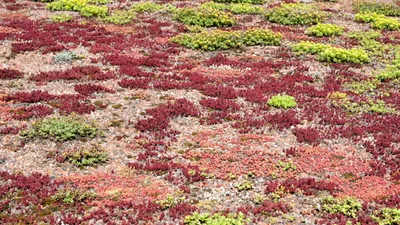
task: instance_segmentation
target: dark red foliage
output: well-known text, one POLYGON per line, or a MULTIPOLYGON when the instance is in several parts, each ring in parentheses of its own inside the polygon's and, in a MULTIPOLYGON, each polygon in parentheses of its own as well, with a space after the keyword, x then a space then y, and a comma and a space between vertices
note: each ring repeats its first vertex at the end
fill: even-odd
POLYGON ((202 88, 202 93, 205 95, 207 95, 212 97, 216 97, 228 99, 233 99, 237 97, 238 96, 238 92, 233 88, 228 86, 224 86, 218 85, 220 86, 208 85, 207 85, 202 88))
POLYGON ((204 107, 222 111, 236 111, 240 109, 240 106, 235 102, 231 100, 216 98, 218 99, 213 99, 209 98, 207 99, 203 99, 198 102, 204 107))
POLYGON ((31 117, 42 118, 53 113, 53 109, 50 107, 43 105, 31 105, 33 106, 25 107, 21 108, 14 112, 13 118, 19 120, 31 118, 31 117))
POLYGON ((304 128, 300 128, 296 127, 293 131, 294 136, 295 135, 298 142, 302 143, 304 142, 315 145, 319 145, 318 144, 320 140, 319 132, 317 129, 310 127, 304 128))
POLYGON ((300 120, 296 118, 296 114, 297 114, 295 110, 288 110, 286 111, 278 112, 274 114, 268 114, 264 116, 265 122, 268 123, 272 124, 272 126, 280 130, 282 130, 285 128, 290 128, 291 126, 295 126, 299 124, 300 122, 300 120))
POLYGON ((85 96, 89 96, 95 93, 102 92, 115 93, 115 91, 111 89, 104 87, 100 85, 90 84, 79 84, 74 86, 74 90, 80 94, 85 96))
POLYGON ((300 190, 306 195, 310 195, 314 194, 315 191, 327 191, 331 193, 332 194, 336 189, 337 191, 337 185, 331 182, 321 181, 317 181, 316 182, 314 178, 303 178, 299 179, 288 179, 281 182, 279 181, 267 181, 266 184, 265 193, 267 194, 275 192, 279 187, 283 187, 286 192, 290 193, 294 193, 298 190, 300 190))
POLYGON ((46 82, 58 80, 105 80, 115 78, 115 77, 116 76, 109 72, 105 73, 101 71, 98 67, 92 66, 84 66, 80 67, 74 67, 70 69, 64 71, 60 71, 42 72, 37 75, 30 78, 32 80, 39 82, 46 82))
POLYGON ((22 78, 23 76, 23 75, 20 71, 11 69, 0 69, 0 79, 13 79, 22 78))
POLYGON ((265 215, 276 216, 280 214, 278 213, 287 213, 289 208, 289 207, 281 202, 273 202, 266 200, 261 204, 263 205, 253 208, 253 214, 260 214, 265 215))
POLYGON ((151 80, 148 78, 143 78, 127 79, 125 78, 118 82, 118 86, 119 85, 124 88, 137 89, 137 88, 146 89, 149 87, 149 84, 151 80))
POLYGON ((95 106, 91 104, 83 103, 82 103, 78 101, 61 101, 59 104, 58 109, 59 107, 60 112, 67 114, 74 112, 78 114, 89 114, 94 111, 95 111, 95 106))
POLYGON ((196 211, 198 211, 197 207, 191 205, 187 203, 181 203, 179 204, 174 206, 168 209, 169 216, 174 220, 177 219, 185 218, 184 217, 196 211))
POLYGON ((50 94, 46 91, 36 90, 34 90, 30 92, 17 92, 13 94, 9 95, 5 97, 5 101, 11 101, 11 100, 19 102, 28 103, 35 103, 43 101, 48 101, 54 99, 55 96, 50 94))
POLYGON ((14 134, 14 135, 19 133, 19 131, 26 128, 26 125, 22 125, 24 126, 13 127, 15 126, 8 126, 0 128, 0 134, 6 135, 9 134, 14 134))

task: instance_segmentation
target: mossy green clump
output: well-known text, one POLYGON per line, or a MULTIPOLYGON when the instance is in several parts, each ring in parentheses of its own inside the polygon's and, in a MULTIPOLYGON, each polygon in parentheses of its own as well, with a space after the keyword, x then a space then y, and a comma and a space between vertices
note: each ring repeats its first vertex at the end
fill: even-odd
POLYGON ((340 213, 346 216, 354 218, 356 217, 356 212, 360 210, 362 207, 361 203, 359 202, 355 199, 351 197, 345 197, 341 199, 338 199, 331 196, 329 196, 323 199, 322 198, 321 206, 323 211, 329 213, 333 214, 336 213, 340 213))
POLYGON ((51 200, 52 199, 55 201, 60 201, 66 204, 72 204, 76 202, 82 202, 86 200, 94 199, 96 198, 96 194, 95 193, 82 190, 78 189, 74 189, 76 190, 59 190, 55 195, 51 196, 51 200))
POLYGON ((272 96, 267 102, 268 105, 271 106, 278 108, 282 108, 286 109, 295 107, 296 106, 296 102, 294 97, 287 95, 277 94, 279 95, 272 96))
POLYGON ((393 60, 391 64, 387 64, 385 68, 376 75, 376 78, 381 81, 390 80, 392 80, 400 78, 400 57, 399 59, 393 60))
POLYGON ((160 205, 163 210, 173 207, 173 206, 178 204, 184 201, 185 199, 182 192, 180 190, 172 195, 170 194, 166 195, 166 196, 164 199, 156 201, 156 204, 160 205))
POLYGON ((332 47, 331 45, 311 42, 307 41, 302 41, 299 43, 291 45, 293 51, 298 54, 316 54, 318 61, 328 62, 343 63, 352 63, 361 64, 370 62, 370 59, 367 53, 362 49, 357 48, 347 49, 332 47))
POLYGON ((172 38, 171 41, 175 43, 179 44, 191 49, 196 49, 205 51, 209 51, 222 50, 234 48, 239 48, 243 46, 262 45, 280 45, 281 35, 278 33, 274 33, 269 30, 260 29, 254 28, 256 29, 250 29, 244 32, 236 31, 228 31, 214 30, 209 32, 205 32, 188 34, 181 34, 172 38))
POLYGON ((184 8, 178 9, 175 15, 175 19, 187 25, 197 25, 203 27, 222 27, 231 26, 235 24, 235 20, 233 16, 229 13, 224 12, 216 9, 210 8, 203 8, 184 8))
POLYGON ((48 118, 41 120, 35 121, 30 129, 26 130, 20 132, 20 135, 27 138, 42 138, 49 139, 61 142, 75 139, 81 137, 85 137, 94 138, 96 135, 101 134, 100 130, 92 124, 86 123, 84 119, 73 116, 66 117, 60 117, 48 118))
POLYGON ((235 184, 235 188, 237 188, 239 192, 240 191, 251 190, 253 188, 253 184, 247 179, 243 180, 242 182, 235 184))
POLYGON ((107 16, 108 12, 108 8, 105 6, 90 5, 90 1, 86 0, 57 0, 46 5, 46 9, 57 11, 74 11, 79 12, 81 16, 88 17, 103 17, 107 16))
POLYGON ((379 213, 379 214, 371 216, 379 225, 396 225, 400 224, 400 209, 392 208, 383 208, 379 213))
POLYGON ((245 3, 258 4, 262 4, 266 1, 264 0, 214 0, 215 2, 222 3, 245 3))
POLYGON ((315 7, 311 5, 307 4, 297 3, 292 3, 288 4, 282 4, 278 7, 271 8, 266 12, 265 16, 268 21, 286 25, 301 25, 316 24, 322 22, 327 15, 325 12, 320 11, 315 7))
POLYGON ((193 225, 202 225, 200 224, 209 225, 243 225, 247 222, 246 221, 244 214, 240 212, 241 213, 235 214, 229 214, 225 216, 222 215, 218 213, 212 214, 212 215, 208 213, 201 213, 195 212, 190 215, 186 216, 184 219, 184 224, 193 225))
POLYGON ((118 11, 114 11, 111 15, 104 18, 104 21, 115 24, 120 25, 126 24, 131 22, 136 16, 135 12, 132 10, 116 10, 118 11))
POLYGON ((308 36, 324 37, 335 36, 339 36, 343 34, 344 28, 345 27, 335 25, 333 24, 325 24, 319 23, 321 24, 318 24, 308 28, 305 30, 305 34, 310 35, 308 36))
POLYGON ((357 13, 355 16, 355 20, 361 22, 367 23, 371 23, 371 28, 382 30, 384 29, 387 30, 400 30, 400 23, 398 19, 394 18, 390 18, 380 14, 374 13, 357 13))
POLYGON ((134 3, 131 7, 131 11, 132 10, 135 12, 141 12, 139 13, 147 12, 149 13, 156 12, 164 8, 164 6, 156 3, 150 2, 136 2, 138 3, 134 3))
POLYGON ((347 83, 344 84, 343 87, 348 90, 356 94, 362 94, 367 92, 371 92, 375 90, 380 82, 376 79, 367 79, 367 80, 351 82, 347 83))
POLYGON ((259 6, 255 6, 248 3, 232 3, 228 6, 228 10, 232 12, 234 14, 261 14, 265 11, 259 6))
POLYGON ((357 12, 368 13, 375 13, 384 15, 389 16, 394 16, 399 17, 400 15, 400 6, 397 6, 392 4, 381 2, 375 2, 355 1, 353 5, 355 9, 357 12))
POLYGON ((247 46, 262 45, 276 46, 280 45, 281 40, 282 36, 280 33, 275 33, 270 30, 265 29, 253 28, 245 31, 243 35, 243 44, 247 46))
POLYGON ((55 14, 57 15, 52 15, 50 18, 52 22, 68 22, 72 20, 73 18, 73 16, 66 14, 55 14))
POLYGON ((75 148, 71 150, 67 151, 62 154, 64 159, 75 166, 81 168, 87 166, 92 166, 96 164, 104 163, 108 160, 108 156, 106 152, 98 146, 95 145, 89 148, 83 148, 77 149, 75 148))
POLYGON ((384 56, 387 50, 391 49, 393 47, 389 44, 383 44, 375 40, 381 35, 379 31, 371 30, 370 30, 366 32, 361 31, 348 33, 346 37, 353 38, 357 40, 358 40, 360 46, 366 51, 369 56, 384 56))

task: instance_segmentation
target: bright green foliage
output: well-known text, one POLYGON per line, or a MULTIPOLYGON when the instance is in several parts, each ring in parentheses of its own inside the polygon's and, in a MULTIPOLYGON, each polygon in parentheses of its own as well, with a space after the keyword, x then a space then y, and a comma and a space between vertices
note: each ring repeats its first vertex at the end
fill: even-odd
POLYGON ((296 102, 293 96, 285 95, 277 94, 279 95, 272 96, 267 102, 268 105, 271 106, 278 108, 282 108, 286 109, 288 108, 292 108, 296 106, 296 102))
POLYGON ((326 44, 318 43, 307 41, 302 41, 300 42, 291 46, 291 47, 294 52, 300 54, 317 54, 323 51, 327 48, 331 47, 330 45, 326 44))
POLYGON ((371 62, 370 61, 368 54, 362 49, 353 48, 351 49, 345 49, 332 47, 328 47, 330 48, 326 48, 323 52, 318 53, 317 60, 326 62, 330 62, 339 63, 346 62, 360 64, 371 62))
POLYGON ((322 37, 335 36, 343 35, 344 27, 331 24, 319 24, 315 25, 306 29, 305 34, 312 36, 322 37))
POLYGON ((182 192, 178 191, 172 195, 168 194, 169 195, 166 195, 165 199, 164 199, 157 201, 156 200, 156 204, 160 205, 161 206, 163 210, 170 208, 173 206, 178 204, 184 201, 185 199, 182 192))
POLYGON ((239 212, 237 215, 231 214, 226 215, 228 216, 224 216, 218 213, 213 214, 211 215, 208 213, 202 213, 194 212, 193 214, 186 216, 184 220, 184 224, 193 225, 202 225, 200 224, 209 225, 244 225, 246 221, 243 213, 239 212))
POLYGON ((234 48, 238 48, 242 46, 242 40, 241 33, 236 31, 229 31, 213 30, 215 31, 206 32, 191 34, 181 34, 171 39, 172 42, 177 43, 186 47, 190 49, 197 49, 207 51, 212 51, 220 49, 224 50, 234 48))
POLYGON ((296 170, 296 165, 295 165, 290 162, 284 162, 280 160, 278 160, 276 167, 280 168, 284 171, 287 171, 292 170, 292 171, 296 170))
POLYGON ((322 209, 324 211, 332 214, 335 213, 340 213, 349 217, 351 217, 355 218, 356 216, 356 212, 362 208, 362 205, 358 201, 351 197, 345 197, 342 199, 337 199, 331 196, 324 198, 321 203, 322 209))
POLYGON ((234 14, 261 14, 264 12, 262 8, 261 7, 252 5, 248 3, 233 3, 228 6, 229 11, 230 11, 234 14))
POLYGON ((139 2, 132 5, 131 8, 134 12, 149 12, 149 13, 158 11, 164 8, 163 6, 152 2, 139 2))
POLYGON ((87 5, 87 1, 85 0, 57 0, 46 5, 46 9, 57 11, 80 11, 87 5))
POLYGON ((227 31, 215 30, 208 32, 197 33, 191 34, 181 34, 171 39, 172 42, 177 43, 191 49, 197 49, 207 51, 212 51, 222 49, 222 50, 241 47, 244 45, 279 45, 281 36, 279 33, 273 33, 269 30, 255 29, 251 29, 245 32, 235 31, 227 31), (250 37, 253 33, 254 37, 250 37))
POLYGON ((396 79, 400 78, 400 59, 395 59, 397 60, 393 60, 391 64, 386 65, 386 66, 381 72, 377 74, 376 78, 381 81, 391 79, 396 79))
POLYGON ((355 2, 354 7, 357 12, 368 13, 375 13, 384 15, 389 16, 400 16, 400 7, 395 5, 381 2, 355 2))
POLYGON ((371 28, 378 29, 383 30, 381 29, 392 30, 399 30, 400 28, 400 24, 399 20, 395 18, 391 18, 375 13, 357 13, 355 16, 355 20, 360 22, 371 23, 371 28))
POLYGON ((66 14, 55 14, 57 15, 53 15, 50 17, 51 21, 56 22, 67 22, 72 20, 73 16, 66 14))
POLYGON ((224 11, 228 9, 228 5, 220 3, 217 3, 213 1, 211 1, 203 3, 200 7, 203 8, 210 8, 222 11, 224 11))
POLYGON ((359 81, 348 83, 346 83, 342 86, 348 90, 356 94, 362 94, 366 92, 371 92, 375 90, 380 82, 376 79, 369 79, 367 80, 359 81))
POLYGON ((57 0, 46 5, 46 9, 58 11, 75 11, 80 12, 80 15, 87 17, 103 17, 107 16, 108 10, 107 6, 103 6, 89 5, 89 0, 57 0))
POLYGON ((21 131, 20 135, 24 137, 31 138, 39 137, 40 138, 50 139, 61 142, 78 138, 79 137, 88 137, 92 138, 101 133, 96 127, 92 125, 87 123, 82 119, 78 118, 75 116, 67 116, 69 117, 48 118, 34 122, 29 130, 21 131))
POLYGON ((383 208, 378 216, 370 216, 380 225, 396 225, 400 224, 400 209, 392 208, 383 208))
POLYGON ((352 48, 354 49, 345 49, 333 47, 329 45, 305 41, 300 42, 300 43, 292 45, 292 50, 299 54, 306 54, 308 53, 317 55, 317 60, 321 61, 330 62, 340 63, 345 62, 361 64, 370 62, 368 54, 362 49, 352 48))
POLYGON ((224 3, 245 3, 258 4, 262 4, 266 1, 264 0, 215 0, 215 2, 224 3))
POLYGON ((108 13, 108 8, 105 6, 98 6, 92 5, 88 5, 84 7, 80 10, 80 15, 81 15, 85 17, 106 17, 108 13))
POLYGON ((346 99, 345 100, 341 102, 341 105, 347 112, 355 114, 358 113, 379 113, 377 114, 396 113, 396 109, 386 106, 384 101, 380 100, 375 100, 377 101, 370 100, 367 102, 351 102, 350 100, 346 99))
POLYGON ((353 32, 347 34, 348 37, 358 39, 356 40, 371 39, 375 39, 381 36, 380 31, 370 30, 366 32, 363 31, 353 32))
POLYGON ((108 156, 106 152, 98 146, 92 146, 91 148, 87 148, 75 149, 77 148, 64 152, 63 155, 64 159, 77 167, 81 168, 85 166, 93 166, 93 165, 106 162, 108 160, 108 156))
POLYGON ((383 56, 385 52, 391 48, 391 47, 392 46, 383 44, 375 40, 377 38, 380 36, 380 32, 372 30, 371 30, 367 32, 354 32, 350 33, 346 36, 357 39, 362 48, 367 51, 368 55, 371 56, 383 56))
POLYGON ((68 204, 72 204, 75 202, 83 202, 83 201, 88 199, 92 199, 96 198, 96 194, 92 192, 89 192, 78 189, 74 189, 76 190, 60 190, 54 195, 50 197, 55 201, 61 201, 64 203, 68 204))
POLYGON ((210 8, 181 8, 183 9, 178 9, 176 15, 175 13, 175 18, 179 21, 187 25, 196 25, 204 27, 214 27, 231 26, 235 24, 235 19, 230 13, 226 13, 222 11, 216 9, 210 8))
POLYGON ((111 2, 111 0, 87 0, 87 3, 90 4, 103 5, 111 2))
POLYGON ((291 3, 289 4, 281 4, 281 6, 273 8, 266 12, 265 16, 268 21, 282 24, 287 25, 294 25, 298 24, 303 25, 320 23, 328 15, 324 12, 320 11, 315 7, 311 5, 299 3, 291 3))
POLYGON ((239 191, 250 190, 253 188, 253 184, 248 180, 246 179, 241 182, 236 184, 235 185, 235 189, 236 187, 239 191))
POLYGON ((282 35, 279 33, 275 33, 270 30, 265 29, 253 28, 245 31, 243 37, 243 44, 247 46, 260 45, 278 46, 280 43, 282 35))
POLYGON ((119 25, 130 23, 135 17, 135 12, 131 10, 118 10, 114 12, 113 11, 112 15, 106 17, 103 19, 107 22, 119 25))

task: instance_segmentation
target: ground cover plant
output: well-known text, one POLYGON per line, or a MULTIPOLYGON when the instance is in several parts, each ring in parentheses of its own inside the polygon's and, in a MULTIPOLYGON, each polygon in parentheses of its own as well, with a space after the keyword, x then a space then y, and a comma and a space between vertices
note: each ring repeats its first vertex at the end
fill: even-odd
POLYGON ((0 224, 303 224, 346 225, 399 224, 400 216, 400 56, 399 1, 343 1, 216 0, 212 1, 57 0, 5 0, 0 2, 0 224))

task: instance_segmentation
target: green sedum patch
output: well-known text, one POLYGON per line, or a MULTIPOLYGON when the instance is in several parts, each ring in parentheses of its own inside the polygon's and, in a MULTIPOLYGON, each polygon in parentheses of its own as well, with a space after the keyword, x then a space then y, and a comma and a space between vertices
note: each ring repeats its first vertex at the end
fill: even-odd
POLYGON ((112 15, 108 16, 104 18, 104 21, 115 24, 120 25, 126 24, 131 22, 135 17, 136 15, 134 11, 132 10, 118 10, 114 12, 113 11, 112 15))
POLYGON ((227 31, 215 30, 208 32, 195 33, 187 34, 181 34, 172 38, 171 41, 175 43, 179 44, 191 49, 195 49, 207 51, 222 50, 241 47, 245 45, 249 46, 256 45, 280 45, 281 35, 278 33, 274 33, 269 30, 254 28, 256 29, 250 29, 244 32, 236 31, 227 31))
POLYGON ((108 160, 108 156, 106 152, 98 146, 93 146, 90 148, 85 148, 77 149, 75 148, 71 150, 64 152, 63 155, 64 159, 75 166, 81 168, 87 166, 92 166, 96 164, 104 163, 108 160))
POLYGON ((137 3, 136 3, 131 6, 131 10, 133 10, 135 12, 146 12, 150 13, 158 11, 164 8, 163 5, 158 4, 151 2, 139 2, 137 3))
POLYGON ((224 3, 245 3, 258 4, 262 4, 266 1, 264 0, 215 0, 215 2, 224 3))
POLYGON ((380 14, 374 13, 357 13, 355 16, 355 20, 361 22, 367 23, 371 23, 371 28, 382 30, 384 29, 387 30, 399 30, 400 28, 400 23, 398 19, 394 18, 390 18, 380 14))
POLYGON ((362 49, 357 48, 347 49, 332 47, 331 45, 327 44, 316 43, 307 41, 302 41, 299 43, 291 45, 293 51, 297 54, 313 54, 317 55, 317 60, 325 62, 346 63, 352 63, 361 64, 370 62, 370 59, 367 53, 362 49))
POLYGON ((368 13, 375 13, 384 15, 389 16, 395 16, 399 17, 400 15, 400 6, 397 6, 392 4, 380 2, 365 2, 361 1, 363 2, 355 2, 354 7, 357 12, 368 13))
POLYGON ((79 14, 85 17, 106 17, 108 13, 108 8, 105 6, 87 5, 81 9, 79 14))
POLYGON ((233 214, 229 214, 225 216, 221 215, 222 214, 216 213, 211 215, 208 213, 202 213, 194 212, 193 214, 186 216, 184 220, 184 224, 193 225, 202 225, 200 224, 208 225, 244 225, 246 221, 243 213, 233 214))
POLYGON ((376 78, 381 81, 387 80, 391 80, 400 78, 400 57, 399 59, 393 60, 391 64, 387 64, 385 68, 376 75, 376 78))
POLYGON ((356 94, 362 94, 367 92, 371 92, 375 90, 380 82, 376 79, 367 79, 367 80, 351 82, 350 83, 346 83, 343 85, 345 89, 346 89, 356 94))
POLYGON ((362 207, 361 203, 358 202, 358 201, 351 197, 345 197, 342 199, 338 199, 331 196, 329 196, 323 199, 322 198, 321 206, 323 211, 329 213, 333 214, 336 213, 340 213, 349 217, 355 218, 356 216, 356 212, 360 210, 362 207))
POLYGON ((60 201, 66 204, 72 204, 76 202, 82 202, 89 199, 94 199, 96 198, 96 194, 92 192, 89 192, 78 189, 74 189, 76 190, 59 190, 55 195, 51 196, 51 200, 52 199, 55 201, 60 201))
POLYGON ((108 8, 105 6, 90 5, 90 1, 86 0, 57 0, 46 5, 46 9, 57 11, 74 11, 79 12, 81 16, 88 17, 103 17, 107 16, 108 12, 108 8))
POLYGON ((380 214, 371 216, 379 225, 396 225, 400 224, 400 209, 392 208, 384 208, 378 213, 380 214))
POLYGON ((320 11, 315 7, 311 5, 307 4, 297 3, 291 3, 289 4, 282 4, 278 7, 271 8, 270 10, 266 12, 265 16, 268 21, 286 25, 299 25, 316 24, 322 22, 327 15, 325 12, 320 11))
POLYGON ((305 30, 305 34, 310 35, 308 36, 324 37, 335 36, 339 36, 343 34, 344 28, 345 27, 335 25, 333 24, 318 24, 308 28, 305 30))
POLYGON ((72 20, 73 18, 73 16, 66 14, 55 14, 57 15, 52 15, 50 18, 52 22, 68 22, 72 20))
POLYGON ((98 128, 91 124, 87 123, 82 119, 75 116, 70 116, 66 117, 60 117, 48 118, 41 120, 35 121, 30 129, 26 130, 20 132, 20 135, 27 138, 42 138, 49 139, 61 142, 74 139, 81 137, 86 137, 93 138, 97 135, 101 133, 98 128))
POLYGON ((262 14, 264 11, 261 7, 252 5, 248 3, 232 3, 228 6, 228 10, 232 12, 234 14, 262 14))
POLYGON ((268 105, 271 106, 278 108, 282 108, 286 109, 288 108, 292 108, 296 106, 296 102, 293 96, 285 95, 277 94, 279 95, 272 96, 267 102, 268 105))
POLYGON ((183 23, 187 25, 197 25, 203 27, 220 27, 231 26, 235 24, 235 20, 233 16, 229 13, 224 12, 213 8, 183 8, 176 11, 175 17, 178 21, 183 23))

